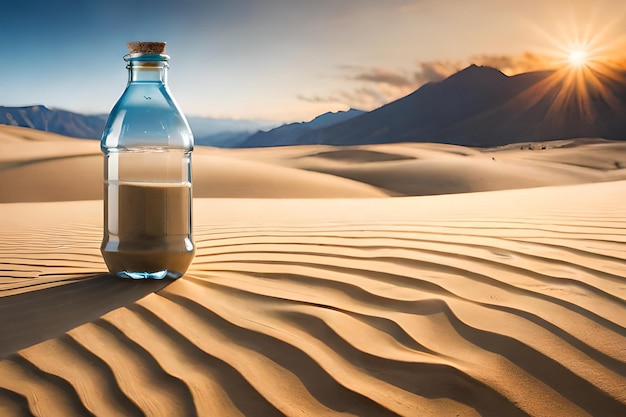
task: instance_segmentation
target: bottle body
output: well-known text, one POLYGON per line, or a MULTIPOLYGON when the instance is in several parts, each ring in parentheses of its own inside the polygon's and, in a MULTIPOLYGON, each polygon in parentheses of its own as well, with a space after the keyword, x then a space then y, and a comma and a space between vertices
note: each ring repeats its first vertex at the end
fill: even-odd
POLYGON ((101 142, 101 148, 104 153, 104 233, 101 250, 104 259, 111 273, 124 277, 136 279, 150 278, 154 279, 177 278, 183 275, 192 261, 195 251, 192 234, 192 196, 191 155, 193 148, 193 137, 187 121, 170 94, 166 84, 165 73, 167 69, 166 56, 150 54, 134 54, 126 57, 130 74, 128 86, 111 112, 101 142))

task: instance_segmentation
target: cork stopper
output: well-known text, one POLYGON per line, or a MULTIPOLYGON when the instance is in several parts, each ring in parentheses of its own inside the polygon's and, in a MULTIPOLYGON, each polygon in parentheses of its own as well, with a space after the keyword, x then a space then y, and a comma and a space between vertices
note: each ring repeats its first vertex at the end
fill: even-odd
POLYGON ((152 42, 134 41, 127 44, 129 52, 132 54, 164 54, 165 52, 166 42, 152 42))

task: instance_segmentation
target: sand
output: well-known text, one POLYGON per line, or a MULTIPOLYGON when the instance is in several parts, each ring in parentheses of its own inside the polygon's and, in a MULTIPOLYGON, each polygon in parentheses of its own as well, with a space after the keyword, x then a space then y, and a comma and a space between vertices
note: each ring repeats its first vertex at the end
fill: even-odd
MULTIPOLYGON (((462 193, 622 180, 626 180, 626 142, 594 140, 564 140, 551 143, 522 144, 484 151, 458 146, 426 143, 360 146, 341 148, 326 146, 307 146, 251 149, 215 149, 197 146, 193 156, 194 198, 362 198, 462 193)), ((102 198, 102 155, 97 141, 73 139, 25 128, 0 125, 0 203, 93 200, 102 198)))
POLYGON ((194 175, 207 194, 193 200, 197 256, 185 277, 171 282, 119 280, 108 275, 98 249, 102 234, 102 202, 90 196, 91 164, 101 167, 97 145, 24 129, 0 127, 0 296, 0 416, 52 416, 188 416, 329 416, 626 416, 626 215, 624 209, 626 152, 621 143, 588 141, 564 142, 533 151, 511 147, 485 152, 446 145, 416 144, 381 145, 353 148, 306 147, 240 150, 199 149, 194 175), (57 183, 43 195, 42 186, 72 176, 59 168, 85 173, 78 182, 57 183), (404 174, 415 176, 415 185, 398 183, 404 174), (445 183, 458 193, 439 196, 445 183), (450 168, 463 169, 452 177, 450 168))

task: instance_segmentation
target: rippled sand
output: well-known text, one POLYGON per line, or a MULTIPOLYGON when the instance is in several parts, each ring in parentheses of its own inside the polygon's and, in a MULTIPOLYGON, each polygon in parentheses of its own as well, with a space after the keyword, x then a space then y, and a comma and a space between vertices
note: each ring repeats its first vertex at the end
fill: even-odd
MULTIPOLYGON (((0 368, 0 416, 154 415, 159 416, 314 416, 337 415, 374 416, 626 416, 626 181, 599 182, 489 192, 394 198, 197 198, 194 203, 196 258, 186 276, 173 282, 119 280, 108 275, 99 253, 102 213, 100 200, 0 204, 0 368)), ((331 175, 319 172, 324 164, 356 169, 354 158, 368 158, 360 164, 406 163, 409 159, 382 161, 377 153, 327 154, 329 150, 293 148, 239 153, 236 161, 275 165, 277 169, 302 170, 314 159, 318 181, 331 175)), ((600 176, 602 160, 561 149, 549 161, 550 169, 562 163, 580 175, 590 169, 600 176)), ((502 150, 494 156, 477 155, 488 163, 507 158, 519 165, 540 163, 545 153, 524 160, 517 150, 502 150)), ((387 147, 366 150, 391 155, 433 151, 425 145, 387 147)), ((621 169, 606 167, 604 175, 622 176, 621 169)), ((391 188, 359 182, 375 192, 391 188)))

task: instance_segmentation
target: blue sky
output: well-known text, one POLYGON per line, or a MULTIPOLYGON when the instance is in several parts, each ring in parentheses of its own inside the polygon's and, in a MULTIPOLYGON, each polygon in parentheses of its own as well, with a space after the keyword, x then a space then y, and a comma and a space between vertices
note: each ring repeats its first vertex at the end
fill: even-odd
POLYGON ((122 59, 128 40, 158 40, 168 42, 167 51, 171 56, 170 85, 179 104, 188 115, 292 121, 307 120, 324 112, 356 107, 368 110, 411 92, 424 82, 438 79, 472 63, 497 66, 507 74, 546 67, 546 57, 564 52, 565 44, 595 37, 622 47, 626 30, 626 6, 622 0, 523 0, 470 0, 335 0, 298 1, 276 0, 176 0, 103 0, 11 1, 0 9, 1 68, 0 105, 13 106, 39 104, 86 113, 108 113, 123 90, 127 76, 122 59))

